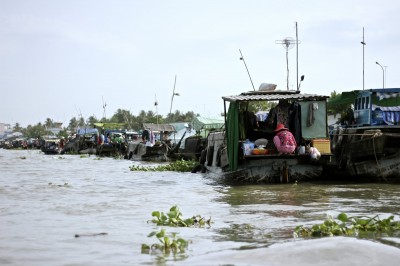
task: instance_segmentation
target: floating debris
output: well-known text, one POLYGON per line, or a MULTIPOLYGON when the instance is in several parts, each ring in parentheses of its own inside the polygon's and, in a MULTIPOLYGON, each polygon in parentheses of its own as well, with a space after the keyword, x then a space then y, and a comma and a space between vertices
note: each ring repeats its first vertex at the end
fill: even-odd
POLYGON ((108 235, 108 233, 102 232, 103 233, 99 233, 83 234, 75 234, 75 238, 89 236, 97 236, 104 235, 108 235))

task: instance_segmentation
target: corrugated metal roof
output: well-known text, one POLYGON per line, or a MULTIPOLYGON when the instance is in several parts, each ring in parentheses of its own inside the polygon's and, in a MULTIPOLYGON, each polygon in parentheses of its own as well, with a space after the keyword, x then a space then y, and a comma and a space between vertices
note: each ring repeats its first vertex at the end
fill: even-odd
POLYGON ((314 94, 302 94, 291 91, 286 92, 284 91, 264 92, 256 91, 254 92, 249 92, 243 93, 239 95, 233 96, 222 96, 223 100, 231 102, 240 101, 269 101, 290 100, 323 100, 329 98, 329 96, 318 95, 314 94))
POLYGON ((154 131, 161 131, 176 132, 176 131, 173 125, 167 124, 159 124, 147 123, 143 123, 143 128, 146 129, 154 131))

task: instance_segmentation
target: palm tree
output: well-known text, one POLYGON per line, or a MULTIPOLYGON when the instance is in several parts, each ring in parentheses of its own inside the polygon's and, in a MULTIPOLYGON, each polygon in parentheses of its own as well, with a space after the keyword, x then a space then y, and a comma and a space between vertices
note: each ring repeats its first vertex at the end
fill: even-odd
POLYGON ((44 124, 46 128, 50 128, 53 127, 53 120, 49 118, 47 118, 45 122, 44 123, 44 124))

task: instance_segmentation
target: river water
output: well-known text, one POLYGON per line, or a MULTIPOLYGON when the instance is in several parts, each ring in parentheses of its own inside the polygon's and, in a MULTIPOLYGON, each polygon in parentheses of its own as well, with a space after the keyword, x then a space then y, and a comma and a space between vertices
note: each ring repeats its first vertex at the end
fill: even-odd
POLYGON ((37 150, 0 150, 0 265, 310 265, 333 265, 339 262, 344 265, 395 265, 400 258, 400 235, 383 236, 367 239, 336 237, 308 240, 293 238, 293 230, 298 225, 310 225, 322 223, 328 214, 335 217, 342 212, 352 215, 378 215, 381 219, 393 215, 399 221, 400 207, 400 185, 381 183, 311 183, 264 185, 231 185, 221 182, 218 177, 199 173, 153 172, 133 172, 128 169, 133 164, 148 164, 119 159, 72 155, 45 155, 37 150), (144 255, 141 251, 141 244, 151 245, 158 242, 156 238, 147 235, 162 228, 150 222, 152 211, 167 211, 174 205, 178 205, 185 219, 198 214, 212 221, 211 226, 191 228, 163 227, 170 233, 175 232, 190 243, 186 252, 180 255, 163 255, 156 252, 144 255), (86 235, 105 233, 100 235, 86 235))

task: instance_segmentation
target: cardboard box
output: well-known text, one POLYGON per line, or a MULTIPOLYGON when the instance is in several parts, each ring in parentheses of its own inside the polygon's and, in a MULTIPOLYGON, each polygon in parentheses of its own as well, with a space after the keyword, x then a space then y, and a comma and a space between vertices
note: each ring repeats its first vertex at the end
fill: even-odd
POLYGON ((317 148, 320 153, 323 154, 330 154, 331 152, 330 140, 328 139, 315 139, 311 141, 311 146, 317 148))

